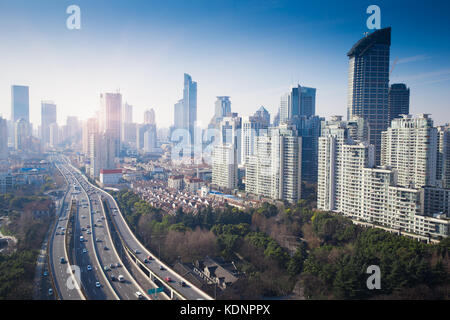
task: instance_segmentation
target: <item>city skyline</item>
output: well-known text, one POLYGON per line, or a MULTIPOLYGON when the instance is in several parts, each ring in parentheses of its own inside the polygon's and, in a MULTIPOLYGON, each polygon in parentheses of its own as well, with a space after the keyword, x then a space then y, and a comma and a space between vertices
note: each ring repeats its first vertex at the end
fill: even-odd
MULTIPOLYGON (((37 4, 9 3, 2 1, 0 7, 7 15, 0 20, 1 30, 15 29, 14 37, 2 30, 2 41, 13 52, 21 45, 20 53, 13 55, 5 50, 0 56, 6 63, 0 85, 0 115, 10 120, 10 86, 16 84, 30 86, 30 117, 33 124, 40 124, 40 100, 53 100, 58 107, 58 124, 64 123, 67 116, 73 115, 85 120, 101 107, 98 97, 101 92, 114 92, 119 88, 124 101, 134 106, 134 122, 138 120, 146 109, 154 108, 159 128, 172 126, 174 104, 179 100, 180 78, 183 73, 189 73, 198 83, 198 113, 200 126, 206 127, 214 113, 214 103, 217 96, 230 96, 234 111, 243 116, 250 115, 262 104, 274 117, 278 109, 280 97, 290 85, 300 83, 306 86, 317 88, 316 114, 327 117, 337 114, 346 115, 347 78, 348 62, 345 54, 367 29, 365 25, 367 5, 358 3, 344 10, 334 3, 319 9, 315 4, 281 2, 243 3, 238 11, 234 2, 226 4, 213 2, 206 7, 220 11, 218 22, 215 26, 202 1, 189 7, 184 14, 172 11, 181 4, 175 0, 162 8, 158 4, 139 3, 141 13, 118 2, 113 5, 100 1, 94 5, 80 0, 83 20, 81 31, 71 31, 65 28, 65 4, 39 2, 40 11, 33 10, 37 4), (199 18, 195 23, 181 26, 191 14, 199 18), (288 34, 302 29, 302 34, 293 42, 288 34), (31 53, 40 55, 43 61, 37 66, 31 53), (45 12, 46 21, 32 12, 45 12), (259 37, 255 37, 258 27, 264 32, 259 37), (182 39, 187 33, 192 35, 189 41, 182 39), (119 17, 123 20, 123 24, 114 23, 119 17), (285 22, 271 29, 280 20, 285 22), (249 28, 250 23, 256 23, 257 27, 249 28), (241 27, 248 31, 238 34, 241 27), (166 23, 164 17, 171 17, 166 23), (268 26, 261 25, 268 20, 268 26)), ((427 109, 439 125, 447 122, 445 111, 449 93, 445 89, 450 80, 448 63, 449 45, 444 41, 435 42, 445 36, 446 19, 439 19, 440 12, 431 14, 424 5, 407 2, 410 9, 408 17, 401 17, 400 2, 393 4, 381 1, 382 27, 392 26, 392 40, 390 70, 393 66, 390 83, 405 83, 411 90, 411 102, 410 113, 415 114, 427 109), (421 30, 412 31, 405 19, 413 20, 423 15, 421 30), (431 18, 443 27, 431 34, 431 18)))

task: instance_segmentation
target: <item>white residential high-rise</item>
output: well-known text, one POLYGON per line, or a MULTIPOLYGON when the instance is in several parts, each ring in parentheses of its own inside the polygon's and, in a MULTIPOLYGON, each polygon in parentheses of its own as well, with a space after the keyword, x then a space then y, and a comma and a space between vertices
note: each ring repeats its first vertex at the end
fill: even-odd
POLYGON ((98 133, 98 119, 96 118, 89 118, 83 123, 82 136, 83 154, 88 155, 91 150, 91 146, 90 144, 91 142, 90 135, 98 133))
MULTIPOLYGON (((335 117, 330 121, 323 122, 322 135, 319 140, 319 150, 318 209, 339 212, 355 220, 369 222, 381 226, 429 237, 449 236, 448 206, 439 205, 444 197, 448 199, 450 194, 439 188, 427 186, 428 181, 433 181, 427 170, 431 171, 436 179, 435 165, 427 161, 436 162, 436 132, 432 127, 432 121, 425 114, 416 118, 408 117, 393 120, 391 128, 384 132, 381 147, 383 153, 382 160, 387 165, 375 167, 375 148, 366 141, 354 140, 355 136, 366 136, 366 134, 355 134, 365 130, 357 129, 358 122, 344 121, 339 117, 335 117), (427 154, 431 159, 424 159, 427 154), (401 146, 400 140, 406 145, 401 146)), ((365 122, 359 122, 363 127, 365 122)))
POLYGON ((437 182, 440 187, 450 189, 450 126, 448 125, 437 127, 438 140, 436 166, 436 176, 437 182))
POLYGON ((394 169, 398 172, 398 185, 410 188, 419 188, 423 186, 436 186, 436 168, 437 146, 438 141, 437 136, 437 129, 433 127, 433 121, 427 114, 422 114, 415 117, 405 115, 392 121, 391 127, 382 133, 381 165, 388 166, 394 169))
POLYGON ((234 144, 224 143, 218 143, 213 147, 212 154, 212 184, 213 184, 225 189, 232 190, 237 188, 238 176, 238 168, 236 147, 234 144))
POLYGON ((248 156, 246 166, 246 191, 252 193, 268 197, 279 200, 286 200, 292 203, 297 202, 301 197, 301 173, 302 141, 294 127, 283 123, 280 127, 272 128, 268 135, 262 135, 257 138, 257 147, 254 156, 248 156))

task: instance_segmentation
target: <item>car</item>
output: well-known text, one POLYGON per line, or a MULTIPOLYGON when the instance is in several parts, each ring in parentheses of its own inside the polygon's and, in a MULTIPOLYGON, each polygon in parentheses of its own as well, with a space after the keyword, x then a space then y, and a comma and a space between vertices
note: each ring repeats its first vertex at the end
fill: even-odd
POLYGON ((110 268, 108 266, 104 266, 104 271, 110 271, 110 268))
POLYGON ((66 234, 63 232, 65 231, 61 232, 61 236, 62 235, 66 234))
POLYGON ((96 287, 99 288, 101 287, 100 281, 99 283, 97 280, 96 285, 96 287))
POLYGON ((116 281, 116 277, 113 275, 110 276, 111 281, 116 281))
POLYGON ((63 264, 65 263, 65 260, 62 256, 60 259, 60 263, 63 264))
POLYGON ((164 268, 161 264, 159 267, 160 270, 164 270, 164 268))
POLYGON ((186 287, 186 283, 183 281, 181 281, 179 282, 180 286, 185 287, 186 287))
POLYGON ((86 228, 83 227, 81 230, 82 231, 86 231, 86 228))
POLYGON ((139 254, 140 253, 139 250, 136 249, 134 252, 136 253, 134 254, 139 254))
POLYGON ((48 295, 50 296, 53 295, 53 290, 50 288, 48 291, 48 295))
POLYGON ((111 270, 112 269, 116 267, 115 266, 112 262, 110 265, 111 270))
POLYGON ((116 268, 122 267, 121 266, 121 265, 118 261, 116 264, 116 268))
POLYGON ((56 232, 56 235, 60 235, 60 233, 58 232, 56 232))
POLYGON ((89 229, 90 227, 90 225, 87 225, 86 228, 89 229))
POLYGON ((96 238, 96 242, 101 242, 101 239, 100 238, 96 238))
POLYGON ((82 252, 85 253, 87 253, 87 249, 85 248, 83 248, 82 252))
POLYGON ((142 293, 138 291, 138 292, 135 293, 136 297, 139 299, 143 299, 143 297, 142 293))
POLYGON ((167 277, 166 276, 165 281, 171 283, 169 282, 173 282, 172 281, 171 277, 167 277))
POLYGON ((88 229, 87 234, 91 234, 91 231, 89 230, 88 229))
POLYGON ((125 280, 124 276, 123 275, 119 275, 118 278, 118 279, 120 282, 124 282, 125 280))
POLYGON ((149 255, 147 258, 149 260, 153 260, 152 256, 149 255))
POLYGON ((149 263, 149 261, 146 257, 144 260, 144 263, 149 263))
POLYGON ((88 271, 91 271, 92 269, 91 265, 88 265, 87 268, 88 271))
POLYGON ((44 277, 48 276, 48 271, 44 271, 43 276, 46 276, 44 277))
POLYGON ((104 250, 108 250, 110 249, 106 246, 104 246, 104 250))

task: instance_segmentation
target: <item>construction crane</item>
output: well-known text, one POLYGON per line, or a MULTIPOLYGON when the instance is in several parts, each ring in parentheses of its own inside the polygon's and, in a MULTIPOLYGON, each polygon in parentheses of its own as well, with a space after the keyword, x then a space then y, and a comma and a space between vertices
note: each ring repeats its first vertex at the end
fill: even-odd
POLYGON ((396 58, 390 71, 389 76, 390 77, 399 59, 397 58, 396 58))

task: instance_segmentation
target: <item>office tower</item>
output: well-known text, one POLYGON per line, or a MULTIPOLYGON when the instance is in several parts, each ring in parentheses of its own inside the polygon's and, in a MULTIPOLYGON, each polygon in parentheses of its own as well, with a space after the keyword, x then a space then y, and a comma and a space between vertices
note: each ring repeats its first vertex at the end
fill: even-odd
POLYGON ((389 124, 394 118, 398 118, 401 114, 407 115, 409 114, 410 94, 410 90, 403 82, 398 84, 392 84, 389 89, 388 96, 388 102, 389 124))
POLYGON ((11 119, 15 124, 19 119, 23 119, 29 123, 29 87, 25 86, 13 85, 11 88, 11 98, 12 96, 11 103, 11 119))
POLYGON ((316 89, 314 88, 303 87, 298 85, 291 88, 289 92, 285 94, 281 97, 280 106, 280 123, 285 123, 289 121, 295 121, 295 119, 304 116, 308 117, 315 115, 315 111, 316 89))
POLYGON ((41 141, 43 145, 48 144, 50 141, 50 125, 57 122, 57 111, 56 104, 50 101, 42 101, 41 104, 41 141))
POLYGON ((216 101, 215 104, 215 112, 213 117, 210 123, 210 127, 215 127, 217 128, 224 117, 228 116, 231 112, 231 104, 230 97, 226 96, 218 96, 216 101))
POLYGON ((73 143, 78 143, 80 138, 80 134, 81 132, 78 118, 74 116, 68 116, 66 120, 66 125, 65 129, 64 140, 66 140, 66 142, 73 143))
POLYGON ((155 112, 153 108, 152 108, 149 110, 145 111, 144 116, 144 124, 152 124, 152 125, 156 124, 155 112))
POLYGON ((30 144, 31 140, 31 130, 29 122, 25 119, 21 118, 15 122, 15 149, 19 151, 29 151, 29 150, 31 146, 30 144))
POLYGON ((55 122, 53 122, 53 123, 49 125, 49 146, 53 147, 54 148, 58 146, 60 144, 61 140, 61 136, 60 129, 57 123, 55 122))
POLYGON ((112 139, 114 147, 114 151, 112 153, 115 157, 119 157, 120 151, 121 128, 122 102, 122 95, 119 93, 104 93, 100 95, 101 103, 101 108, 99 126, 101 133, 108 135, 110 139, 112 139))
POLYGON ((82 136, 82 147, 83 153, 88 156, 91 149, 91 141, 90 137, 92 134, 96 134, 99 132, 98 123, 98 119, 96 118, 90 118, 85 121, 83 125, 82 136))
POLYGON ((212 154, 212 184, 216 185, 221 188, 232 190, 237 188, 238 176, 238 171, 237 154, 235 145, 231 144, 223 143, 218 143, 213 147, 212 154))
POLYGON ((273 120, 273 122, 272 126, 274 127, 278 127, 280 123, 280 111, 279 109, 273 120))
POLYGON ((122 115, 122 120, 121 137, 121 141, 127 144, 132 142, 134 141, 133 137, 135 136, 135 132, 133 130, 133 106, 128 104, 129 103, 125 103, 123 106, 122 115))
POLYGON ((242 122, 242 118, 237 115, 237 113, 234 113, 222 118, 221 122, 219 123, 219 127, 221 138, 220 144, 221 143, 234 145, 236 154, 237 163, 240 164, 242 163, 241 152, 242 150, 241 145, 242 141, 241 134, 242 122))
POLYGON ((348 99, 348 120, 358 115, 369 121, 370 132, 369 143, 375 146, 376 154, 376 163, 380 164, 381 137, 381 133, 388 128, 389 124, 388 92, 389 88, 389 67, 391 36, 391 28, 377 30, 358 41, 347 54, 349 58, 348 99))
POLYGON ((246 172, 246 191, 252 193, 264 196, 268 196, 274 199, 285 200, 295 204, 301 197, 301 176, 302 140, 299 136, 295 126, 283 124, 280 127, 272 128, 268 134, 263 134, 257 137, 257 145, 256 152, 253 156, 249 156, 247 160, 246 167, 248 174, 246 172))
POLYGON ((254 113, 253 118, 258 119, 258 121, 265 125, 263 126, 269 127, 270 125, 270 113, 263 107, 265 106, 262 106, 254 113))
POLYGON ((267 131, 270 125, 270 116, 267 111, 262 106, 253 116, 247 117, 242 120, 242 128, 241 135, 242 139, 241 146, 242 148, 241 153, 242 163, 246 163, 248 157, 255 154, 257 139, 258 136, 263 133, 267 133, 267 131))
POLYGON ((3 118, 0 115, 0 160, 4 160, 8 158, 8 129, 7 120, 3 118))
POLYGON ((132 123, 133 121, 133 106, 128 104, 129 103, 125 103, 123 106, 123 112, 122 119, 123 123, 132 123))
POLYGON ((301 180, 313 183, 317 183, 317 168, 318 140, 321 134, 321 123, 326 119, 316 116, 299 116, 296 121, 296 125, 299 135, 302 139, 302 176, 301 180))
POLYGON ((156 125, 154 124, 148 124, 148 129, 144 132, 143 137, 143 148, 142 148, 145 153, 149 153, 154 152, 157 147, 157 134, 156 125))
POLYGON ((436 177, 438 185, 444 188, 450 189, 450 126, 448 125, 437 127, 438 143, 437 149, 436 170, 436 177))
POLYGON ((191 75, 184 74, 184 78, 183 99, 179 100, 177 104, 175 104, 174 121, 174 129, 184 129, 188 131, 190 137, 189 141, 192 146, 195 140, 195 124, 197 120, 197 83, 192 81, 191 75))
POLYGON ((415 117, 405 115, 392 121, 391 127, 386 130, 382 135, 382 142, 383 146, 381 156, 381 164, 392 168, 398 172, 397 182, 399 186, 411 188, 419 188, 423 186, 436 186, 436 168, 437 146, 438 142, 437 135, 437 129, 433 127, 433 120, 426 114, 422 114, 415 117))

